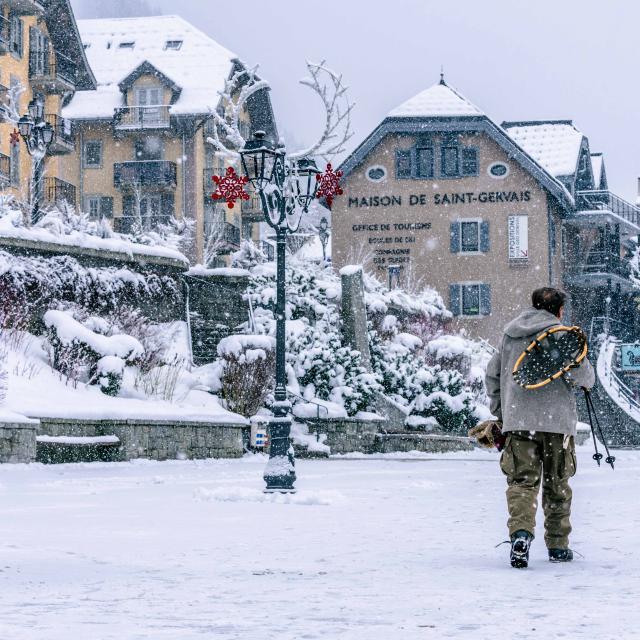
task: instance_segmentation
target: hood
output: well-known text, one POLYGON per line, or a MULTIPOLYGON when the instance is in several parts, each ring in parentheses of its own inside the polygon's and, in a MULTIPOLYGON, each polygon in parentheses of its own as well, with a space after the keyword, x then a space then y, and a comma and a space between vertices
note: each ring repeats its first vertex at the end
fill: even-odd
POLYGON ((504 330, 506 335, 512 338, 520 338, 528 336, 535 336, 552 326, 561 324, 558 318, 550 312, 533 308, 530 308, 524 311, 507 325, 504 330))

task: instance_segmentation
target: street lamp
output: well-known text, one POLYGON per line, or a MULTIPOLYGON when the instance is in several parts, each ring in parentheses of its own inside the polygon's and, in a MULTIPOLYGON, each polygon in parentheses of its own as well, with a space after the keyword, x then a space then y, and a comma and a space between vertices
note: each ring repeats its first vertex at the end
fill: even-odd
POLYGON ((274 415, 269 424, 270 440, 270 455, 264 474, 267 492, 293 492, 296 478, 294 452, 290 442, 291 419, 289 415, 291 406, 287 398, 286 383, 285 249, 287 233, 297 231, 302 214, 306 212, 317 191, 319 171, 314 161, 308 158, 302 158, 296 161, 288 160, 283 147, 277 147, 270 142, 263 131, 257 131, 240 151, 242 170, 260 198, 266 222, 275 230, 277 255, 276 308, 276 358, 274 415))
MULTIPOLYGON (((52 126, 44 118, 44 104, 39 100, 34 99, 29 102, 26 114, 21 117, 18 122, 18 130, 25 143, 28 153, 32 156, 33 168, 32 172, 33 180, 32 188, 36 191, 40 180, 40 167, 49 147, 55 136, 55 132, 52 126)), ((32 223, 37 222, 39 207, 37 192, 33 197, 31 216, 32 223)))
POLYGON ((318 235, 322 245, 323 257, 323 265, 327 264, 326 263, 326 248, 328 243, 329 235, 329 226, 326 217, 322 217, 320 221, 318 231, 318 235))

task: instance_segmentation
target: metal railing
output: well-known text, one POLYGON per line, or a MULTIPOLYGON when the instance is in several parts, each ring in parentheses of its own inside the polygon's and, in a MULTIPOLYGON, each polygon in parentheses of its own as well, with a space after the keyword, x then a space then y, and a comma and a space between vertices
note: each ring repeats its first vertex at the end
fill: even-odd
POLYGON ((262 252, 266 255, 268 261, 273 261, 275 258, 275 248, 272 244, 262 240, 261 244, 261 248, 262 252))
POLYGON ((10 157, 4 154, 0 153, 0 184, 9 183, 11 175, 11 162, 10 157))
POLYGON ((584 263, 573 266, 569 269, 573 273, 591 274, 598 273, 617 275, 622 277, 629 278, 631 273, 631 268, 628 260, 611 251, 590 251, 587 255, 584 263))
POLYGON ((177 181, 177 166, 175 162, 162 160, 140 160, 114 164, 114 187, 119 188, 130 186, 165 186, 175 188, 177 181))
POLYGON ((52 49, 44 50, 36 49, 29 52, 29 75, 32 80, 43 80, 49 82, 59 80, 71 85, 75 85, 76 77, 76 67, 74 61, 64 54, 57 50, 52 49))
POLYGON ((137 105, 118 108, 114 111, 114 125, 117 130, 132 129, 151 129, 168 128, 170 125, 170 105, 137 105))
POLYGON ((76 207, 76 187, 72 184, 55 177, 45 177, 45 185, 44 196, 46 201, 50 203, 57 203, 65 200, 69 205, 76 207))
POLYGON ((251 192, 249 200, 243 200, 241 204, 241 211, 244 213, 262 214, 262 205, 260 197, 251 192))
POLYGON ((10 51, 11 31, 11 22, 0 13, 0 54, 6 53, 10 51))
POLYGON ((220 232, 220 237, 228 244, 239 247, 241 240, 241 232, 240 228, 230 223, 226 222, 222 226, 220 232))
POLYGON ((54 142, 62 143, 72 147, 74 146, 74 140, 71 120, 62 117, 56 114, 46 114, 45 119, 53 128, 55 137, 54 142))
MULTIPOLYGON (((603 368, 604 378, 608 381, 610 388, 614 393, 617 400, 626 402, 630 409, 640 413, 640 403, 636 398, 634 393, 619 376, 615 370, 613 364, 614 357, 620 341, 614 338, 610 337, 602 343, 600 354, 602 354, 603 350, 610 349, 611 354, 610 359, 605 359, 603 368)), ((607 390, 608 395, 613 395, 607 390)))
POLYGON ((607 190, 595 190, 593 191, 580 191, 576 192, 576 206, 579 211, 609 211, 636 225, 640 225, 640 208, 628 202, 607 190))

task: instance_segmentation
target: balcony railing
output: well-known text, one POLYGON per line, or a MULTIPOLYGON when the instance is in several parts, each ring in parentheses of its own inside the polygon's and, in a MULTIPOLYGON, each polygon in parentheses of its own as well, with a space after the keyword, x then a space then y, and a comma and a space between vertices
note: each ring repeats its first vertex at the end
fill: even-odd
POLYGON ((162 129, 170 127, 170 106, 166 105, 150 106, 141 106, 134 106, 122 107, 115 110, 114 117, 114 125, 116 130, 162 129))
POLYGON ((51 149, 65 152, 66 151, 72 151, 75 146, 72 128, 72 124, 71 120, 62 117, 56 114, 45 114, 45 120, 53 127, 54 133, 54 137, 51 149))
POLYGON ((45 188, 44 195, 46 202, 54 204, 65 201, 70 205, 74 207, 76 206, 76 187, 70 183, 55 177, 45 177, 45 188))
POLYGON ((236 247, 240 247, 241 237, 241 232, 240 228, 233 225, 231 223, 225 222, 221 227, 220 234, 220 238, 229 245, 232 245, 236 247))
POLYGON ((162 160, 141 160, 114 164, 114 186, 117 188, 123 188, 134 186, 157 186, 169 188, 175 188, 177 183, 177 166, 175 162, 162 160))
POLYGON ((11 22, 0 13, 0 54, 8 53, 10 50, 11 22))
POLYGON ((75 87, 76 69, 74 61, 70 58, 59 51, 51 49, 45 50, 40 50, 36 49, 29 52, 29 73, 32 84, 41 85, 45 85, 53 90, 58 89, 68 89, 75 87))
POLYGON ((4 185, 10 182, 11 172, 11 166, 10 157, 4 154, 0 153, 0 185, 4 185))
POLYGON ((600 273, 618 275, 624 277, 629 277, 631 271, 629 261, 610 251, 590 251, 587 256, 586 260, 583 265, 579 265, 575 268, 581 272, 586 274, 591 273, 600 273))
POLYGON ((21 14, 38 14, 44 12, 43 0, 7 0, 8 6, 11 12, 21 14))
POLYGON ((605 190, 598 191, 578 191, 576 194, 576 206, 579 211, 597 211, 610 212, 622 218, 635 225, 640 225, 640 208, 630 203, 610 192, 605 190))
POLYGON ((273 261, 275 258, 275 248, 272 244, 262 240, 261 245, 262 252, 266 255, 268 261, 273 261))

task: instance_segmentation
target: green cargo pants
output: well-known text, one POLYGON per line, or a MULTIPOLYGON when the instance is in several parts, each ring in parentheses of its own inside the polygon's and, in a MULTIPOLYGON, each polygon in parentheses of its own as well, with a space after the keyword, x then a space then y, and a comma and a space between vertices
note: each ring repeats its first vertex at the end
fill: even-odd
POLYGON ((545 518, 545 541, 547 548, 562 549, 568 548, 568 537, 571 531, 570 516, 572 493, 568 480, 576 473, 576 459, 574 437, 566 438, 563 434, 523 431, 507 432, 507 438, 500 462, 501 469, 507 477, 508 487, 506 493, 509 516, 508 525, 510 537, 516 530, 525 530, 534 534, 539 489, 542 480, 542 502, 545 518))

